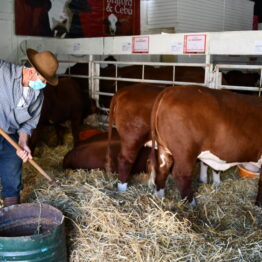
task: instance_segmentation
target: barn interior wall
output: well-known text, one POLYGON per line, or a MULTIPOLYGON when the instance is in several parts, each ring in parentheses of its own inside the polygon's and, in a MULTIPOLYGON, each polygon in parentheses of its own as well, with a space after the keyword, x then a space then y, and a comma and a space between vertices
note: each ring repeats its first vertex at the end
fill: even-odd
MULTIPOLYGON (((40 37, 24 36, 20 36, 15 34, 15 19, 14 4, 15 0, 0 0, 0 30, 1 34, 0 49, 0 58, 4 59, 9 61, 19 63, 19 52, 26 47, 22 46, 22 48, 20 45, 23 40, 32 39, 37 39, 41 40, 45 38, 40 37)), ((142 34, 148 34, 148 26, 146 21, 147 17, 147 9, 148 1, 141 0, 141 30, 142 34)), ((130 55, 128 59, 130 61, 148 60, 157 61, 159 60, 159 56, 154 56, 150 59, 144 56, 135 56, 130 59, 130 55)), ((77 57, 78 60, 87 59, 82 56, 81 57, 77 57)), ((60 57, 62 59, 71 59, 67 56, 60 57)), ((96 59, 102 59, 102 56, 97 56, 96 59)), ((125 57, 121 57, 121 61, 127 58, 125 57)), ((117 58, 120 59, 120 57, 117 58)))
MULTIPOLYGON (((227 31, 232 31, 251 30, 252 26, 254 2, 247 0, 186 0, 147 0, 147 30, 152 33, 157 29, 173 27, 176 33, 212 32, 227 31)), ((177 62, 197 62, 201 63, 205 61, 204 56, 178 56, 176 59, 177 62)), ((216 57, 217 61, 226 62, 224 61, 231 62, 237 61, 244 62, 249 61, 249 58, 230 57, 224 58, 216 57)))
MULTIPOLYGON (((175 32, 204 31, 211 31, 236 30, 246 30, 251 28, 253 4, 253 2, 246 0, 197 0, 199 1, 191 0, 184 1, 182 0, 141 0, 141 34, 159 33, 159 30, 170 32, 173 28, 175 32), (208 15, 205 16, 205 11, 208 15)), ((40 37, 21 36, 15 35, 15 25, 14 4, 15 0, 0 0, 0 31, 2 35, 0 43, 0 58, 15 62, 19 62, 19 53, 21 50, 21 41, 28 39, 45 39, 40 37)), ((130 61, 159 61, 164 57, 156 55, 150 57, 146 56, 134 55, 136 56, 117 56, 117 60, 130 61)), ((178 56, 175 61, 182 62, 204 62, 204 56, 178 56)), ((60 59, 69 59, 70 57, 65 54, 62 58, 60 54, 60 59)), ((95 59, 103 59, 103 56, 96 56, 95 59)), ((86 59, 86 57, 83 56, 75 58, 80 59, 86 59)), ((232 56, 228 61, 237 59, 232 56)), ((27 48, 23 45, 22 49, 27 48)))
POLYGON ((206 32, 231 31, 252 30, 253 12, 254 3, 248 0, 197 0, 199 1, 191 0, 184 1, 182 0, 177 0, 178 15, 177 19, 176 32, 206 32))
MULTIPOLYGON (((0 3, 0 30, 1 34, 0 49, 0 58, 3 59, 13 62, 18 62, 18 56, 20 44, 23 40, 29 39, 30 37, 23 36, 19 36, 15 34, 15 25, 14 4, 14 0, 1 0, 0 3)), ((37 37, 34 39, 42 39, 38 37, 37 37)))

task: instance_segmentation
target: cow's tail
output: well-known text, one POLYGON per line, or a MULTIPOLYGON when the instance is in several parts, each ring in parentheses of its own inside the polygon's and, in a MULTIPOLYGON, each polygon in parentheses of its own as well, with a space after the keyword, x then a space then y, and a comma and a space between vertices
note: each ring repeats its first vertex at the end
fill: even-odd
POLYGON ((108 134, 107 152, 106 155, 106 162, 105 166, 107 173, 108 173, 112 172, 111 149, 112 131, 114 121, 115 121, 114 117, 114 113, 116 105, 116 98, 117 94, 115 94, 112 99, 110 105, 109 119, 108 134))
POLYGON ((163 90, 157 97, 154 103, 151 113, 151 119, 150 123, 151 127, 151 133, 152 145, 150 154, 148 162, 148 170, 149 174, 148 185, 149 187, 153 187, 155 186, 155 182, 157 169, 158 160, 157 159, 156 154, 158 151, 156 150, 157 144, 156 138, 157 134, 157 126, 156 128, 157 122, 157 115, 159 107, 160 104, 165 90, 163 90))

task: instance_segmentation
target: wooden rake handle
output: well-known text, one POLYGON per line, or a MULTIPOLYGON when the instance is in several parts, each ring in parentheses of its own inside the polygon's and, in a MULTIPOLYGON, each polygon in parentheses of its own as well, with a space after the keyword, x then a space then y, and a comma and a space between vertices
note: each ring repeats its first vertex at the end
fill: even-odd
MULTIPOLYGON (((32 159, 28 159, 29 163, 36 169, 46 178, 53 184, 57 186, 58 185, 59 185, 57 181, 53 180, 37 163, 32 159)), ((0 133, 13 147, 17 150, 23 150, 7 133, 2 129, 0 127, 0 133)))

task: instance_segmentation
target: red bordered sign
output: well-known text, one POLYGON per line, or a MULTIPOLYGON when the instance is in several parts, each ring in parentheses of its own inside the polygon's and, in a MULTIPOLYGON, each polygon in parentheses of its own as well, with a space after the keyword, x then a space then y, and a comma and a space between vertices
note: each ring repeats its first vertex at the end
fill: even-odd
POLYGON ((184 38, 184 53, 202 54, 204 54, 206 51, 206 35, 204 34, 197 34, 195 35, 185 35, 184 38))
POLYGON ((149 36, 134 36, 136 37, 132 37, 132 53, 148 53, 149 51, 149 36))

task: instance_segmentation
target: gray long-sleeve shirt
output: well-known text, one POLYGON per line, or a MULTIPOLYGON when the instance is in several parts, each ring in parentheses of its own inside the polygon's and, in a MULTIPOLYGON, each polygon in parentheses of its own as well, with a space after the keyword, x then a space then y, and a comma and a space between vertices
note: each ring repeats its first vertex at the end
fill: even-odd
POLYGON ((10 134, 18 132, 24 132, 31 135, 33 129, 36 127, 39 120, 42 105, 43 101, 43 92, 29 88, 29 92, 25 100, 25 104, 22 106, 18 106, 19 101, 23 95, 22 76, 22 67, 8 62, 0 59, 0 127, 5 131, 10 134))

